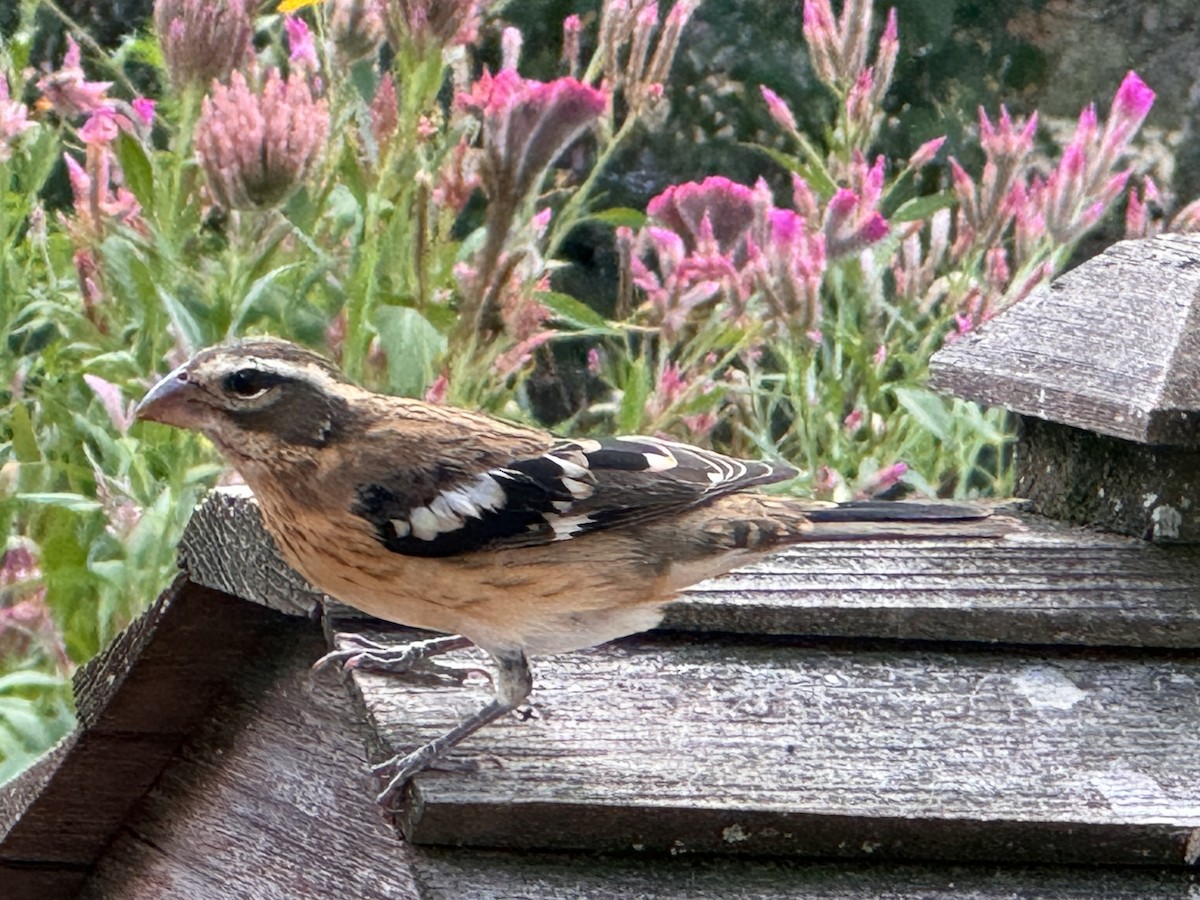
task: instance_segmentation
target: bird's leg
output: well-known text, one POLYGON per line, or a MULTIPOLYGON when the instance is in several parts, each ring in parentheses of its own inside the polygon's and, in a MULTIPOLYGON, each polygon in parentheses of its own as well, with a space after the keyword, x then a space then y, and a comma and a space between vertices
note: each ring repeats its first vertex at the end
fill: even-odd
POLYGON ((472 646, 472 641, 457 635, 450 635, 423 640, 391 645, 379 643, 356 634, 338 634, 336 640, 351 645, 327 653, 313 664, 312 668, 314 672, 332 664, 339 664, 345 669, 390 673, 401 673, 409 670, 416 664, 433 656, 472 646))
POLYGON ((450 731, 406 755, 400 755, 372 768, 372 774, 389 776, 389 781, 376 800, 382 805, 388 805, 411 777, 428 767, 457 744, 478 730, 517 708, 528 697, 532 687, 532 681, 526 657, 520 650, 492 654, 497 665, 496 696, 489 704, 461 721, 450 731))

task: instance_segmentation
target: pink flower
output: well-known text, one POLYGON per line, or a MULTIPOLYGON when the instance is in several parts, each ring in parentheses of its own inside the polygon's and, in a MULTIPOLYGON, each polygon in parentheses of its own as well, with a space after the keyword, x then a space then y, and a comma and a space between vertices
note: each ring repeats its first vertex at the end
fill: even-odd
POLYGON ((73 195, 75 216, 69 226, 80 244, 88 242, 103 235, 105 227, 110 223, 139 228, 140 206, 133 194, 123 187, 113 189, 115 161, 108 145, 92 144, 87 147, 87 169, 69 154, 63 154, 73 195))
POLYGON ((1006 107, 1001 105, 998 124, 993 125, 982 106, 978 110, 980 129, 980 142, 985 152, 992 158, 1009 158, 1015 160, 1022 160, 1032 149, 1038 121, 1036 112, 1026 120, 1013 122, 1006 107))
POLYGON ((83 378, 87 385, 100 400, 113 424, 121 434, 125 434, 134 420, 133 413, 135 403, 124 399, 118 386, 98 376, 88 373, 84 373, 83 378))
POLYGON ((850 254, 880 240, 889 233, 889 225, 877 208, 882 196, 884 159, 881 155, 870 169, 859 159, 852 168, 852 181, 858 189, 840 188, 827 205, 824 226, 827 253, 831 259, 850 254))
POLYGON ((385 31, 385 12, 382 0, 331 0, 329 18, 329 30, 334 46, 344 62, 353 62, 375 53, 383 39, 385 31))
POLYGON ((795 132, 797 128, 797 122, 789 106, 774 91, 760 84, 760 91, 768 107, 768 111, 774 121, 789 132, 795 132))
POLYGON ((649 202, 647 209, 649 216, 681 237, 688 253, 696 250, 706 238, 715 242, 717 252, 729 255, 739 249, 754 220, 759 200, 754 190, 722 176, 712 176, 699 183, 693 182, 669 187, 649 202))
POLYGON ((1141 127, 1155 100, 1155 92, 1146 85, 1135 72, 1130 71, 1125 76, 1114 98, 1109 117, 1106 140, 1112 144, 1124 143, 1141 127))
POLYGON ((523 78, 513 70, 503 70, 493 77, 486 71, 467 94, 459 94, 458 106, 479 113, 483 120, 483 144, 487 161, 483 176, 484 188, 493 202, 514 207, 540 184, 548 168, 561 153, 595 122, 608 105, 607 95, 572 78, 562 78, 545 83, 523 78))
POLYGON ((313 36, 306 22, 301 18, 289 15, 284 17, 284 24, 288 39, 289 55, 289 60, 298 71, 311 73, 315 72, 320 68, 313 36))
POLYGON ((315 99, 307 82, 296 72, 284 83, 277 69, 270 70, 260 93, 251 89, 239 71, 232 74, 229 87, 217 84, 204 100, 195 135, 196 152, 215 200, 227 209, 262 208, 281 205, 316 166, 328 137, 329 117, 325 99, 315 99))
POLYGON ((903 462, 898 462, 881 469, 860 483, 859 489, 855 494, 861 498, 867 498, 881 494, 898 483, 908 471, 907 465, 903 462))
POLYGON ((425 402, 441 405, 445 403, 449 388, 449 377, 444 373, 437 375, 437 377, 427 390, 424 397, 425 402))
POLYGON ((387 23, 389 40, 396 48, 407 44, 415 47, 422 54, 448 46, 476 44, 484 5, 483 0, 393 0, 387 5, 389 13, 387 23))
POLYGON ((207 87, 214 80, 223 80, 240 65, 250 45, 253 29, 249 3, 244 0, 156 0, 153 17, 164 59, 172 83, 178 90, 207 87))
POLYGON ((145 97, 138 97, 131 101, 131 105, 136 115, 143 125, 148 127, 153 124, 156 112, 156 101, 145 97))
POLYGON ((107 91, 113 82, 88 82, 82 68, 80 48, 73 38, 67 36, 67 49, 61 68, 42 77, 37 84, 43 95, 43 103, 64 118, 90 113, 108 103, 107 91))
POLYGON ((579 14, 570 14, 563 20, 563 44, 561 60, 565 64, 567 73, 572 77, 577 77, 580 65, 580 36, 582 28, 581 20, 579 14))
POLYGON ((927 165, 932 161, 947 139, 945 135, 925 142, 913 153, 908 162, 908 167, 914 169, 920 169, 927 165))
POLYGON ((93 111, 78 133, 80 139, 86 144, 102 144, 107 145, 116 139, 120 130, 119 117, 113 107, 100 107, 93 111))
POLYGON ((16 144, 21 134, 30 129, 36 127, 36 123, 28 120, 28 108, 22 103, 11 100, 8 82, 4 76, 0 74, 0 164, 12 158, 12 149, 16 144))

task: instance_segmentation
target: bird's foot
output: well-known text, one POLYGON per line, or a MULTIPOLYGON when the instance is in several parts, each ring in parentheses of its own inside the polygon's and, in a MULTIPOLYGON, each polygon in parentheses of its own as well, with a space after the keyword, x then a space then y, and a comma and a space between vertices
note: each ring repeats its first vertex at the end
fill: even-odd
POLYGON ((346 670, 356 670, 396 674, 409 671, 416 665, 432 656, 469 646, 471 642, 458 636, 448 636, 393 645, 383 644, 357 634, 347 633, 337 635, 338 649, 326 654, 311 666, 314 672, 331 665, 337 665, 346 670))
POLYGON ((408 754, 400 754, 382 763, 374 765, 370 768, 370 773, 377 778, 388 780, 385 787, 377 796, 377 803, 382 806, 391 807, 407 782, 422 771, 433 770, 459 774, 471 774, 479 769, 478 761, 471 759, 448 759, 440 756, 440 749, 431 745, 426 745, 408 754))

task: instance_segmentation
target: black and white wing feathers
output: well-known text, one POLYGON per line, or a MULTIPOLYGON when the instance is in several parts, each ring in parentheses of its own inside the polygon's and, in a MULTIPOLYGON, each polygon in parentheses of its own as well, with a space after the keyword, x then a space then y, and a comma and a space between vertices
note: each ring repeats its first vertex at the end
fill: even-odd
POLYGON ((571 539, 597 530, 644 521, 706 503, 717 496, 794 477, 795 471, 785 464, 742 460, 674 442, 642 436, 560 442, 541 456, 517 459, 446 487, 420 504, 379 484, 359 486, 355 511, 373 524, 382 543, 392 551, 413 556, 442 556, 535 545, 571 539))

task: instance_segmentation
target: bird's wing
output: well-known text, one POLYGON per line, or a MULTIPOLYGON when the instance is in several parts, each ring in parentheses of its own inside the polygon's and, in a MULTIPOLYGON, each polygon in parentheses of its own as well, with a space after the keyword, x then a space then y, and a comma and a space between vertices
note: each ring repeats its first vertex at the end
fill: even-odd
POLYGON ((373 524, 381 542, 393 552, 417 556, 446 556, 563 541, 603 529, 652 519, 696 506, 724 494, 793 477, 796 472, 784 463, 739 460, 679 443, 647 437, 620 437, 600 440, 563 441, 540 455, 515 459, 450 484, 418 505, 383 484, 360 485, 355 512, 373 524))

